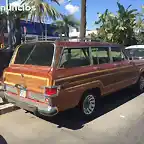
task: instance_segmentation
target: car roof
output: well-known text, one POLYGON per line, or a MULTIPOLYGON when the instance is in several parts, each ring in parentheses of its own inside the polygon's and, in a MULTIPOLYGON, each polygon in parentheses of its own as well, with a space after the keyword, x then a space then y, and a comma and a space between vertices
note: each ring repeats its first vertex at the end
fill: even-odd
POLYGON ((104 42, 94 42, 86 41, 88 42, 83 41, 79 42, 63 41, 57 41, 56 44, 57 45, 61 47, 63 46, 66 47, 85 47, 89 46, 87 47, 91 46, 106 47, 111 47, 109 46, 114 47, 119 47, 122 45, 112 43, 104 42))
POLYGON ((131 46, 125 47, 125 49, 133 49, 140 48, 144 48, 144 45, 133 45, 131 46))
POLYGON ((85 47, 89 46, 87 47, 92 46, 107 47, 111 47, 109 46, 114 47, 124 47, 121 45, 112 43, 104 42, 89 42, 91 41, 87 42, 89 41, 85 42, 83 41, 79 42, 67 41, 37 41, 33 42, 34 41, 26 43, 24 44, 28 44, 29 43, 30 44, 35 43, 33 44, 38 43, 53 43, 58 46, 61 47, 85 47))

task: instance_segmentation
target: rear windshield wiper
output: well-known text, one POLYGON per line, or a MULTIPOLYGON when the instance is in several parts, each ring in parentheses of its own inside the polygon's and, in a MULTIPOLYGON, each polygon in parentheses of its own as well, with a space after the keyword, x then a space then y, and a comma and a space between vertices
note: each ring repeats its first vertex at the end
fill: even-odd
POLYGON ((24 63, 25 65, 29 59, 34 51, 36 47, 36 45, 34 45, 33 49, 32 49, 24 63))

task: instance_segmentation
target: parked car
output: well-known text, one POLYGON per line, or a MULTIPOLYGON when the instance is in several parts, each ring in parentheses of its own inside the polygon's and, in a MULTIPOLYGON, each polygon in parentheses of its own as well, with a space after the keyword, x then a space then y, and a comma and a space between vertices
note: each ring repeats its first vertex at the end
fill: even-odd
POLYGON ((131 45, 133 46, 126 47, 125 50, 126 51, 128 56, 132 59, 144 59, 144 45, 131 45))
POLYGON ((19 107, 32 112, 41 114, 47 116, 53 116, 62 111, 78 106, 84 116, 88 117, 92 116, 97 108, 100 98, 109 94, 117 91, 132 85, 136 85, 141 93, 144 89, 144 61, 139 60, 131 61, 128 59, 124 52, 124 47, 120 45, 108 43, 100 42, 75 42, 56 40, 58 41, 42 41, 34 42, 23 44, 15 50, 13 57, 9 66, 4 71, 3 77, 4 89, 5 90, 4 94, 3 99, 14 104, 19 107))

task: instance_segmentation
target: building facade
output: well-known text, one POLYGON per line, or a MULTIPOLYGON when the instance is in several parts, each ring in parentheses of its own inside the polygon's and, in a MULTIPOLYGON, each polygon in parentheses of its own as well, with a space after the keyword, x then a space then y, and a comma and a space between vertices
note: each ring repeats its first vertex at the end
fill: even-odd
MULTIPOLYGON (((59 34, 55 33, 56 27, 51 25, 52 24, 47 24, 43 23, 33 22, 29 21, 21 20, 21 31, 23 36, 29 38, 27 39, 35 38, 39 36, 52 37, 57 37, 58 35, 59 34)), ((7 29, 6 26, 4 30, 2 34, 1 32, 0 41, 0 45, 7 45, 8 41, 8 36, 7 29)))

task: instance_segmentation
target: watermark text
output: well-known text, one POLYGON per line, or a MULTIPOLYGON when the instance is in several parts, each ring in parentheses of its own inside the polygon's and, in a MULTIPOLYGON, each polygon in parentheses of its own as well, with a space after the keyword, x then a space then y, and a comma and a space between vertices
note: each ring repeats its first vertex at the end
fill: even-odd
POLYGON ((0 6, 0 12, 14 11, 30 11, 32 8, 31 7, 26 5, 18 6, 8 5, 10 6, 0 6))

